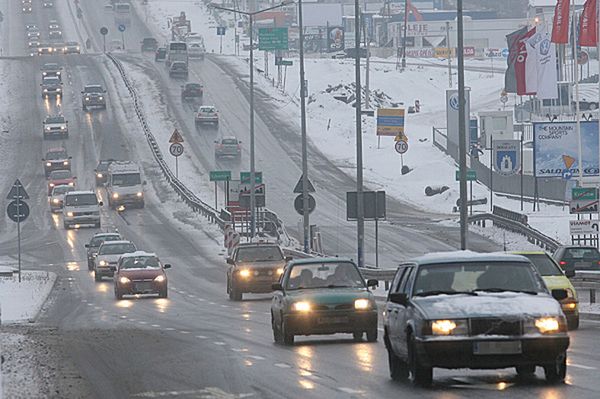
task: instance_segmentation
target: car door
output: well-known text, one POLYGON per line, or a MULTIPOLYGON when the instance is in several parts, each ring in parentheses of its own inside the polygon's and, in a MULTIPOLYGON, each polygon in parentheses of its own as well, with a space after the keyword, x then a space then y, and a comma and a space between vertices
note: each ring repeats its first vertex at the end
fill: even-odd
POLYGON ((390 343, 395 352, 397 352, 397 345, 399 337, 398 324, 398 315, 401 307, 401 305, 394 303, 389 300, 389 296, 393 293, 400 292, 400 289, 408 268, 401 265, 397 272, 390 288, 386 305, 388 337, 389 337, 390 343))
MULTIPOLYGON (((398 311, 396 315, 396 321, 394 327, 397 333, 396 340, 396 354, 405 358, 407 357, 407 348, 406 344, 407 340, 407 326, 409 305, 406 306, 398 305, 398 311)), ((416 267, 414 266, 409 266, 406 271, 401 282, 398 292, 405 293, 409 298, 416 267)))

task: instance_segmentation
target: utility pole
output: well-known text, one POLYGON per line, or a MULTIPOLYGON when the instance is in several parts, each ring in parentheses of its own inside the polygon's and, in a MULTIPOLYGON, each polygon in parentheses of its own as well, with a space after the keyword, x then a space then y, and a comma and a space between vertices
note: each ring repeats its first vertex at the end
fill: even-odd
POLYGON ((448 68, 449 84, 449 88, 452 88, 452 64, 451 57, 452 55, 451 51, 450 38, 450 22, 446 20, 446 40, 447 44, 448 60, 448 68))
POLYGON ((304 61, 304 45, 302 0, 298 0, 298 14, 299 36, 299 51, 300 73, 301 123, 302 157, 302 186, 303 218, 303 229, 304 253, 310 253, 310 234, 308 184, 307 140, 306 123, 306 91, 304 61))
MULTIPOLYGON (((365 85, 365 108, 370 110, 370 91, 369 87, 370 63, 370 37, 368 27, 365 19, 363 17, 362 22, 364 29, 364 38, 367 55, 366 53, 366 64, 365 85)), ((364 5, 366 12, 366 2, 364 5)))
POLYGON ((458 97, 459 108, 458 112, 459 124, 459 160, 460 194, 460 230, 461 250, 467 249, 468 220, 467 209, 467 180, 466 149, 465 102, 464 62, 463 39, 463 0, 457 0, 457 41, 458 63, 458 97))
POLYGON ((361 96, 360 53, 358 49, 360 45, 360 11, 359 0, 355 0, 354 15, 355 13, 355 70, 356 100, 355 106, 356 114, 356 134, 357 190, 357 262, 359 267, 364 267, 364 209, 363 186, 363 170, 362 149, 361 96))
POLYGON ((403 0, 405 1, 404 20, 403 32, 402 55, 402 69, 406 69, 406 41, 407 35, 408 13, 408 0, 403 0))

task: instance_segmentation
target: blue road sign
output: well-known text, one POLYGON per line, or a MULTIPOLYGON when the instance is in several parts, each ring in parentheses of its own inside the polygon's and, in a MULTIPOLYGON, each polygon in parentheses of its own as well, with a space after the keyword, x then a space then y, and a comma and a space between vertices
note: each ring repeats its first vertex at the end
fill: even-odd
POLYGON ((124 24, 120 24, 118 25, 118 29, 120 32, 124 32, 126 30, 126 26, 124 24))
POLYGON ((226 27, 217 27, 217 35, 222 36, 226 34, 226 27))

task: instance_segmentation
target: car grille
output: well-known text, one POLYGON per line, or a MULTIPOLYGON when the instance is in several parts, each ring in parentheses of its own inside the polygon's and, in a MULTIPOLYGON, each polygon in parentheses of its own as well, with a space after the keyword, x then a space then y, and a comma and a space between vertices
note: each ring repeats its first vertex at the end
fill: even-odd
POLYGON ((97 215, 98 213, 97 213, 93 211, 89 212, 73 212, 73 215, 74 217, 79 216, 88 216, 97 215))
POLYGON ((521 320, 506 320, 499 318, 478 318, 470 320, 470 331, 471 335, 500 335, 509 336, 522 334, 522 324, 521 320))

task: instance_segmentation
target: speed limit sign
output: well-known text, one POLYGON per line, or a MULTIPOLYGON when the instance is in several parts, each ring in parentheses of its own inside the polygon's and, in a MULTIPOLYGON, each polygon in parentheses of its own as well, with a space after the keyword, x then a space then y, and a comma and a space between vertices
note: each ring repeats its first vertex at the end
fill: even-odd
POLYGON ((399 154, 403 154, 407 152, 408 150, 408 143, 405 141, 398 141, 396 142, 395 143, 395 149, 399 154))
POLYGON ((169 148, 170 154, 176 157, 178 157, 182 155, 184 151, 184 148, 182 144, 180 143, 172 143, 169 148))

